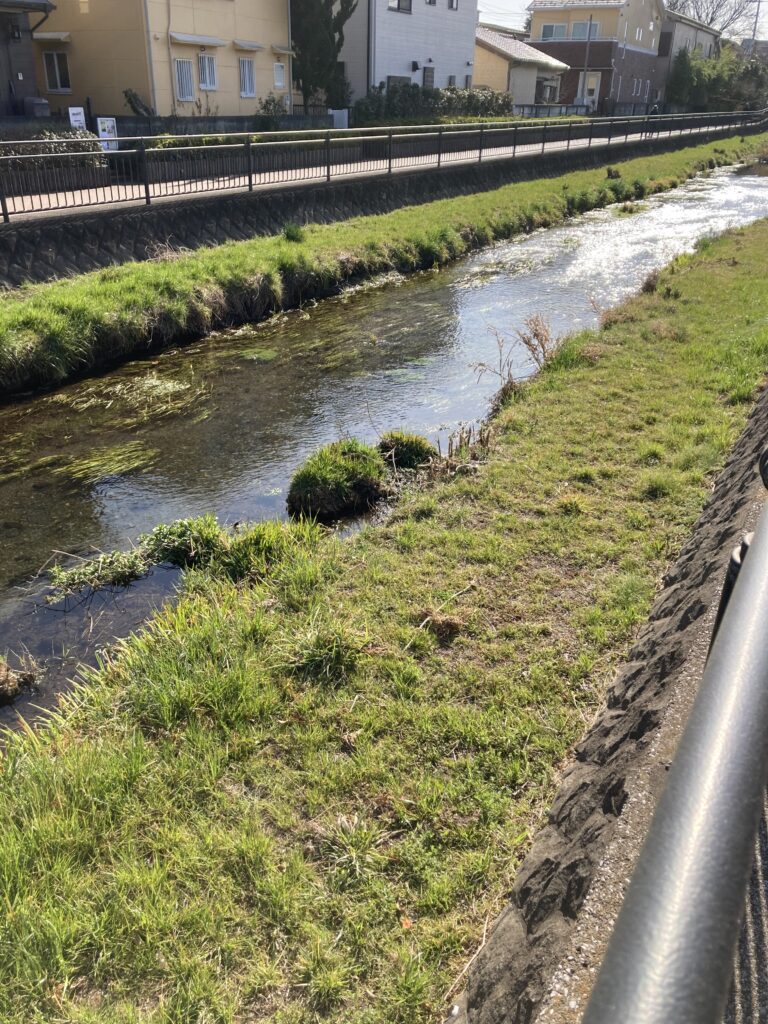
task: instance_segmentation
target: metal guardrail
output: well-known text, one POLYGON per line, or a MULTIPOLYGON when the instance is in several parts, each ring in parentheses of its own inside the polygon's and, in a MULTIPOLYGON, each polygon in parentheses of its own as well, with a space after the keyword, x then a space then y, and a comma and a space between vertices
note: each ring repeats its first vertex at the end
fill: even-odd
POLYGON ((764 509, 732 590, 714 640, 700 688, 617 922, 582 1024, 721 1024, 728 997, 736 946, 768 777, 768 509, 764 509))
POLYGON ((756 130, 768 124, 768 110, 753 112, 647 116, 530 123, 502 122, 364 130, 350 129, 235 134, 222 137, 202 135, 121 138, 113 151, 83 140, 39 140, 0 142, 0 211, 5 224, 16 215, 134 202, 150 204, 155 200, 218 191, 252 190, 265 186, 388 173, 422 167, 438 168, 452 164, 598 146, 616 147, 643 139, 715 136, 756 130))

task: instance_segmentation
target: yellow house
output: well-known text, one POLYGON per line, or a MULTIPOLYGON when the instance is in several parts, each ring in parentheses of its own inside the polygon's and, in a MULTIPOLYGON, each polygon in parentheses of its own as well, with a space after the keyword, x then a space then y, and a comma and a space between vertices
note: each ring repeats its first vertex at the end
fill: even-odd
POLYGON ((608 112, 618 103, 641 107, 651 105, 659 96, 664 84, 664 74, 658 63, 658 54, 664 11, 663 0, 533 0, 527 9, 531 12, 531 45, 568 64, 571 69, 562 78, 560 101, 566 103, 578 102, 608 112))
POLYGON ((130 113, 123 91, 132 90, 159 115, 255 114, 258 103, 271 93, 281 98, 287 110, 290 106, 291 66, 289 0, 56 0, 56 8, 39 31, 34 33, 39 87, 54 112, 90 102, 94 115, 111 116, 130 113))

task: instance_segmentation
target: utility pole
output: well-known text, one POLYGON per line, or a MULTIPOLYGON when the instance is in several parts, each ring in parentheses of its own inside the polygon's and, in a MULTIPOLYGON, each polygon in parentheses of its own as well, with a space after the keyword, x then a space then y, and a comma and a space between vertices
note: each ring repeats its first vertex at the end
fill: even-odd
POLYGON ((589 63, 590 46, 591 40, 591 32, 593 21, 593 17, 590 13, 587 31, 587 36, 585 54, 585 60, 583 78, 582 98, 586 104, 587 101, 587 87, 589 63))
POLYGON ((756 41, 758 32, 759 18, 760 14, 761 0, 753 0, 756 4, 756 13, 754 23, 749 56, 753 59, 755 55, 756 41))

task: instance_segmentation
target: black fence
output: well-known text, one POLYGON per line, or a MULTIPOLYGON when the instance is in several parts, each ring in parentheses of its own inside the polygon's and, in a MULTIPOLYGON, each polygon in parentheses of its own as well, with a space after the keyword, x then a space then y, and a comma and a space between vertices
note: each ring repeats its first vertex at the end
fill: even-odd
POLYGON ((616 147, 644 140, 684 138, 706 139, 737 132, 755 131, 768 124, 768 111, 549 122, 505 122, 363 130, 333 130, 292 133, 234 134, 227 136, 133 137, 119 139, 111 151, 95 141, 84 148, 83 141, 27 142, 0 143, 0 206, 5 224, 15 216, 94 206, 154 201, 211 192, 252 190, 278 185, 372 175, 560 151, 598 147, 616 147))

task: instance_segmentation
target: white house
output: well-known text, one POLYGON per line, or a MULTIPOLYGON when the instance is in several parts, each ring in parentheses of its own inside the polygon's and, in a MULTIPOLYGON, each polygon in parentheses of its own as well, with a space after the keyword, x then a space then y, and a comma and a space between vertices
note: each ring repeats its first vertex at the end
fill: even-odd
POLYGON ((344 29, 345 41, 340 57, 355 100, 366 95, 371 86, 412 83, 431 88, 472 87, 478 0, 359 0, 358 6, 344 29))

